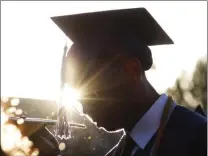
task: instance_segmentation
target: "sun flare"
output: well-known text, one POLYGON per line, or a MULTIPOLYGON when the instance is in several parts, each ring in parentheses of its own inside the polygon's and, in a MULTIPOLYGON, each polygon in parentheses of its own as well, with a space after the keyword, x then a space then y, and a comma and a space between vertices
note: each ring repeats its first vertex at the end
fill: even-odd
POLYGON ((83 109, 81 103, 80 104, 79 100, 82 96, 82 92, 79 90, 69 86, 65 86, 64 91, 62 93, 61 105, 68 108, 73 108, 74 106, 77 110, 77 111, 81 113, 83 109))

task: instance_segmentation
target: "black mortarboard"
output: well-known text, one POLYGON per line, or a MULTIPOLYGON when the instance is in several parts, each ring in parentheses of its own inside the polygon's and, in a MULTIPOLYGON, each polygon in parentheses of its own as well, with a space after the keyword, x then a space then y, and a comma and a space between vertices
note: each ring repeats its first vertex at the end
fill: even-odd
MULTIPOLYGON (((83 46, 85 50, 82 54, 87 53, 89 47, 95 47, 101 44, 100 50, 105 43, 114 43, 114 41, 118 41, 123 43, 127 43, 131 44, 131 47, 135 47, 136 44, 139 47, 140 51, 136 51, 137 55, 141 58, 141 56, 145 56, 145 51, 147 51, 146 47, 154 45, 173 44, 173 42, 170 38, 159 25, 145 8, 135 8, 131 9, 126 9, 106 11, 86 13, 71 15, 52 17, 51 18, 59 27, 73 42, 83 46)), ((145 62, 144 58, 141 62, 145 62)), ((146 70, 151 67, 148 66, 146 70)), ((102 53, 100 52, 94 52, 97 53, 102 53)), ((149 49, 150 53, 151 55, 151 51, 149 49)))

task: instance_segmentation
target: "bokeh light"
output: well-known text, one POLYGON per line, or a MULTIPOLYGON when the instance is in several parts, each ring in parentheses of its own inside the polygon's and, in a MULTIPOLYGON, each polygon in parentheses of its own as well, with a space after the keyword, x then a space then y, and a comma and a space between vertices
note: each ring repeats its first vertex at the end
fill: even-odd
MULTIPOLYGON (((5 102, 7 102, 9 101, 4 99, 6 98, 2 98, 0 99, 4 101, 1 101, 1 144, 2 151, 8 155, 9 156, 29 156, 32 152, 32 156, 37 156, 39 153, 38 149, 33 149, 33 142, 29 140, 30 139, 26 136, 23 136, 18 126, 14 124, 8 122, 8 117, 15 114, 21 114, 23 110, 19 109, 15 109, 17 108, 12 106, 17 106, 19 103, 19 99, 11 100, 10 103, 12 105, 5 110, 4 105, 5 107, 5 102)), ((17 124, 22 124, 24 123, 24 119, 19 119, 18 121, 17 119, 17 124)))

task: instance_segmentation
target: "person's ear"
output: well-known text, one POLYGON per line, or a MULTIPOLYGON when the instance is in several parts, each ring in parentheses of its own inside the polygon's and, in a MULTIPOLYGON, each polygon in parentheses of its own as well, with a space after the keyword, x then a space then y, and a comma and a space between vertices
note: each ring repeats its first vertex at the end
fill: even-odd
POLYGON ((130 77, 131 77, 137 84, 140 79, 141 79, 142 75, 142 69, 141 62, 136 58, 129 58, 131 59, 126 59, 125 62, 125 68, 127 71, 130 77))

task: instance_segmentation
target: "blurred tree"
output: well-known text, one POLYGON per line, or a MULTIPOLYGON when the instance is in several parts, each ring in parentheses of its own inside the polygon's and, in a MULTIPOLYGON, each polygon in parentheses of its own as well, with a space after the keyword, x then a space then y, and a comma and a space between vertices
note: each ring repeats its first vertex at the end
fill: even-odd
POLYGON ((186 107, 192 108, 193 110, 193 105, 195 105, 195 106, 199 104, 202 106, 206 114, 207 114, 207 60, 203 59, 200 59, 197 63, 195 70, 194 70, 192 78, 187 77, 185 73, 182 73, 180 77, 176 80, 175 85, 174 87, 170 88, 168 88, 167 92, 170 96, 171 94, 176 101, 176 102, 186 107))

